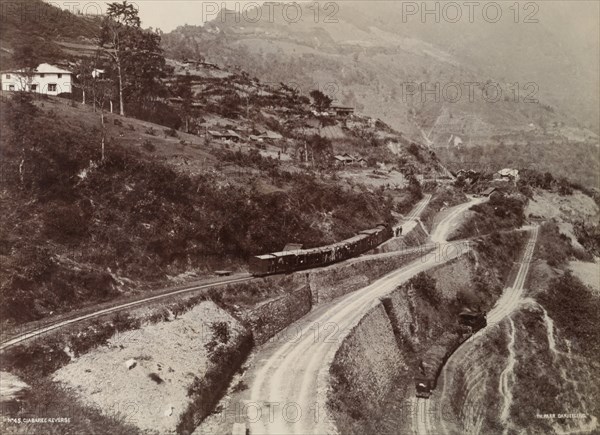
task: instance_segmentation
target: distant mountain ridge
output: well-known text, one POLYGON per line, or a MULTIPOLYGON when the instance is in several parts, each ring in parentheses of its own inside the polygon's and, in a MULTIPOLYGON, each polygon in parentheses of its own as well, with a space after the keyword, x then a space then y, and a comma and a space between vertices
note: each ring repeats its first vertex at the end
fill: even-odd
MULTIPOLYGON (((203 26, 183 26, 163 35, 163 46, 167 56, 174 59, 203 58, 233 71, 245 70, 265 83, 284 83, 299 90, 305 95, 318 88, 334 97, 336 103, 355 107, 358 112, 382 120, 403 134, 405 138, 433 148, 446 147, 450 152, 439 152, 443 162, 450 167, 470 162, 480 151, 462 153, 459 148, 480 147, 484 150, 498 150, 505 144, 518 151, 514 162, 533 161, 543 171, 566 165, 564 171, 578 181, 588 183, 599 171, 600 157, 586 150, 598 149, 598 71, 593 66, 598 64, 597 5, 586 3, 580 8, 564 8, 558 1, 540 5, 538 24, 511 23, 509 18, 491 26, 488 22, 423 24, 418 20, 403 22, 401 8, 390 2, 341 2, 331 21, 331 12, 323 3, 316 23, 314 4, 302 4, 302 19, 295 23, 276 12, 271 20, 237 20, 234 13, 221 14, 203 26), (494 98, 495 81, 504 93, 496 103, 486 101, 494 98), (528 145, 548 148, 548 152, 534 155, 528 145), (430 91, 438 85, 438 101, 434 101, 430 91), (453 99, 458 85, 462 93, 457 102, 453 99), (590 157, 582 161, 579 157, 586 154, 590 157)), ((13 54, 23 39, 35 39, 40 62, 70 61, 92 54, 99 24, 98 18, 70 14, 40 0, 13 2, 2 0, 4 19, 0 32, 0 58, 3 68, 11 65, 13 54), (20 14, 21 6, 44 12, 39 14, 20 14)), ((261 17, 269 17, 269 2, 261 6, 261 17)))
MULTIPOLYGON (((285 83, 307 94, 316 87, 327 93, 338 103, 356 107, 357 111, 382 120, 401 132, 408 138, 435 147, 511 145, 511 149, 522 150, 516 161, 531 159, 529 145, 543 146, 553 144, 553 150, 532 158, 542 170, 549 170, 564 162, 568 148, 598 149, 598 70, 590 65, 598 65, 598 39, 588 38, 597 33, 597 5, 581 4, 579 9, 558 2, 542 3, 537 14, 538 23, 515 23, 505 7, 506 19, 494 24, 488 22, 422 23, 419 19, 403 23, 401 5, 390 2, 341 2, 334 18, 338 22, 326 22, 322 2, 320 18, 315 22, 314 4, 302 4, 302 19, 297 22, 283 18, 281 13, 269 14, 269 4, 261 6, 260 20, 253 22, 231 12, 222 13, 202 26, 183 26, 163 36, 163 45, 168 55, 174 58, 201 57, 231 68, 241 68, 265 82, 285 83), (437 96, 430 92, 437 87, 437 96), (496 97, 498 88, 503 94, 496 97)), ((598 172, 599 157, 591 154, 584 178, 578 178, 579 164, 564 169, 580 181, 594 179, 590 175, 598 172)), ((452 157, 456 153, 441 153, 452 157)))
MULTIPOLYGON (((478 140, 489 136, 530 130, 531 122, 541 130, 548 124, 564 124, 580 128, 583 139, 597 141, 597 106, 592 89, 599 87, 592 72, 584 72, 581 53, 561 57, 559 62, 552 62, 556 57, 556 39, 543 22, 526 28, 506 23, 499 29, 487 23, 466 23, 470 28, 465 32, 465 25, 402 23, 400 6, 385 2, 341 2, 335 17, 336 23, 326 21, 324 11, 316 24, 314 6, 303 5, 302 20, 295 22, 285 21, 282 14, 269 12, 269 5, 263 5, 257 23, 243 19, 255 14, 237 15, 232 12, 224 12, 203 26, 185 26, 165 35, 164 44, 168 54, 175 57, 202 55, 225 64, 238 66, 266 80, 280 81, 297 84, 305 92, 315 85, 327 90, 342 103, 355 105, 366 114, 380 118, 396 128, 420 135, 420 129, 436 129, 439 134, 467 134, 478 140), (470 82, 498 82, 503 92, 500 102, 490 104, 481 96, 469 102, 463 88, 463 96, 455 103, 443 92, 444 86, 470 82), (408 102, 401 83, 424 83, 432 89, 436 83, 440 85, 439 102, 408 102), (459 131, 453 126, 445 129, 439 122, 439 115, 449 112, 463 121, 459 131), (575 70, 582 78, 568 89, 573 101, 565 101, 562 89, 565 81, 575 70), (549 86, 547 78, 540 76, 540 69, 547 75, 560 77, 562 81, 549 86), (515 49, 517 40, 530 35, 530 42, 520 50, 515 49), (531 64, 540 63, 540 68, 522 68, 524 58, 531 64), (529 104, 523 101, 527 97, 540 100, 540 104, 529 104), (493 128, 478 135, 482 126, 493 128), (581 107, 574 117, 572 106, 581 107)), ((554 19, 557 13, 547 10, 545 14, 554 19)))

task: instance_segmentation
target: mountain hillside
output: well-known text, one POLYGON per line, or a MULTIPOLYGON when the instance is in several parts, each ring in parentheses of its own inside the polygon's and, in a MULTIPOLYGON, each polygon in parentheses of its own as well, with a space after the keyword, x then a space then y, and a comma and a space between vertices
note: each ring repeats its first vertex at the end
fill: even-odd
MULTIPOLYGON (((417 20, 402 22, 402 8, 390 2, 348 2, 340 4, 333 17, 335 22, 328 22, 324 10, 315 23, 313 6, 305 5, 300 22, 287 22, 275 6, 273 20, 269 20, 269 5, 262 5, 261 19, 256 22, 242 19, 238 22, 234 12, 224 13, 202 26, 183 26, 163 36, 163 46, 169 56, 180 59, 201 57, 221 65, 241 68, 270 82, 282 82, 305 93, 317 87, 328 94, 339 104, 354 106, 359 112, 381 119, 410 138, 434 147, 462 146, 519 145, 518 154, 527 159, 530 153, 527 145, 557 143, 564 148, 598 146, 598 109, 594 99, 598 92, 598 70, 582 67, 598 57, 594 43, 575 36, 558 39, 563 32, 555 33, 557 17, 563 17, 562 10, 556 6, 540 8, 538 24, 513 23, 509 18, 494 25, 487 22, 461 23, 422 23, 417 20), (414 84, 422 83, 430 90, 439 84, 439 96, 423 93, 414 84), (497 82, 502 95, 496 94, 498 88, 489 84, 497 82), (518 44, 523 40, 533 41, 528 45, 518 44), (464 83, 479 83, 470 87, 464 83)), ((594 6, 583 5, 581 10, 566 14, 563 28, 579 28, 576 20, 583 16, 584 29, 593 28, 594 6)), ((552 153, 536 162, 546 171, 561 162, 552 153)), ((574 170, 568 169, 577 181, 590 183, 590 177, 577 177, 574 170)), ((599 164, 594 155, 591 162, 593 171, 599 164)))
POLYGON ((47 62, 51 63, 64 62, 74 59, 78 53, 69 50, 68 46, 82 48, 90 45, 92 40, 99 34, 99 17, 76 15, 41 0, 19 0, 13 1, 1 0, 2 22, 0 29, 0 61, 3 69, 17 65, 14 58, 20 56, 29 59, 34 62, 47 62))
MULTIPOLYGON (((416 177, 448 178, 448 173, 432 151, 407 139, 382 121, 356 114, 339 115, 326 108, 319 112, 309 98, 282 84, 267 84, 239 69, 229 69, 205 62, 182 62, 166 59, 168 73, 159 81, 162 91, 138 118, 118 115, 89 97, 83 102, 80 79, 76 76, 73 94, 58 97, 6 91, 0 104, 2 170, 0 239, 2 319, 12 325, 168 284, 212 275, 215 269, 246 270, 250 256, 282 250, 290 242, 313 248, 338 241, 383 222, 392 223, 422 198, 422 188, 416 177)), ((56 51, 35 54, 34 58, 78 67, 94 49, 96 22, 49 9, 58 18, 54 24, 40 27, 35 37, 53 46, 56 51)), ((36 48, 13 19, 1 42, 11 61, 22 61, 18 47, 36 48)), ((25 30, 36 23, 26 18, 25 30)))

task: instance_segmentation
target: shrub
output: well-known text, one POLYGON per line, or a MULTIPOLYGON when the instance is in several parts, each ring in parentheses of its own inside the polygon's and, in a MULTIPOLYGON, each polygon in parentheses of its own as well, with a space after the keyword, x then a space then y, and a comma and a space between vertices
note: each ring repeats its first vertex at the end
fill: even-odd
POLYGON ((156 151, 156 147, 153 142, 149 140, 145 140, 143 143, 142 147, 147 151, 149 152, 153 152, 156 151))
POLYGON ((252 335, 245 330, 223 352, 222 364, 212 363, 206 372, 203 378, 195 377, 193 382, 188 391, 188 395, 191 399, 191 403, 188 408, 181 416, 177 426, 177 433, 191 433, 214 409, 216 405, 226 391, 232 377, 245 361, 253 346, 252 335))
POLYGON ((210 341, 205 344, 205 348, 209 354, 212 360, 218 358, 217 352, 220 346, 222 348, 229 343, 230 338, 231 334, 229 328, 229 324, 225 322, 220 321, 220 322, 211 323, 210 327, 211 333, 213 337, 210 341))
POLYGON ((459 290, 456 297, 459 307, 464 307, 474 309, 480 309, 486 302, 484 298, 483 298, 473 290, 468 288, 459 290))
POLYGON ((441 291, 437 288, 435 279, 423 272, 422 272, 409 280, 408 284, 414 291, 416 295, 423 296, 423 299, 430 303, 433 307, 438 308, 442 301, 442 296, 441 291))
POLYGON ((239 392, 244 391, 248 389, 248 385, 243 381, 239 381, 232 389, 232 392, 239 392))
POLYGON ((172 137, 177 138, 178 136, 178 131, 172 128, 170 128, 164 130, 165 137, 172 137))
MULTIPOLYGON (((506 279, 514 265, 521 257, 525 240, 527 240, 528 234, 524 232, 495 232, 476 239, 474 247, 477 253, 483 257, 483 264, 494 264, 495 269, 500 273, 500 277, 503 282, 506 279)), ((474 278, 475 290, 490 293, 489 283, 483 278, 484 273, 483 271, 474 278)))
POLYGON ((540 227, 539 236, 537 244, 537 252, 540 257, 548 262, 548 266, 557 267, 565 265, 569 258, 573 253, 573 249, 569 238, 560 232, 557 224, 553 222, 546 222, 540 227))
POLYGON ((154 373, 151 373, 147 376, 156 383, 160 385, 161 384, 164 382, 163 380, 158 374, 154 373))
POLYGON ((145 133, 152 136, 156 136, 156 131, 152 126, 147 129, 146 129, 145 133))
POLYGON ((600 256, 600 225, 589 225, 583 222, 576 222, 574 225, 574 232, 576 236, 579 243, 592 255, 596 256, 600 256))
POLYGON ((576 277, 569 270, 565 274, 551 281, 545 292, 538 295, 539 302, 545 307, 557 326, 574 347, 573 353, 583 355, 595 361, 600 351, 600 330, 597 326, 600 322, 600 299, 576 277))
POLYGON ((421 155, 421 151, 419 146, 415 143, 411 143, 408 147, 408 152, 414 156, 419 162, 423 162, 424 160, 423 156, 421 155))
POLYGON ((44 233, 49 239, 60 242, 71 243, 87 234, 87 222, 84 218, 79 208, 74 204, 67 204, 61 203, 53 206, 45 216, 44 229, 44 233))
POLYGON ((452 234, 449 240, 455 240, 495 232, 493 231, 515 229, 520 227, 525 223, 524 208, 524 203, 520 199, 508 196, 501 193, 496 193, 491 196, 489 201, 481 204, 477 204, 469 209, 475 213, 452 234))

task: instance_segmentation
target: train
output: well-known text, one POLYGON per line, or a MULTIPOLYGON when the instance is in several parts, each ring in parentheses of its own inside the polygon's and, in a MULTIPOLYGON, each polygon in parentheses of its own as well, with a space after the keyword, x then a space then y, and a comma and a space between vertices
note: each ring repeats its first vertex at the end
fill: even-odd
POLYGON ((351 238, 330 245, 308 249, 300 249, 270 253, 252 257, 249 262, 249 271, 251 275, 258 277, 275 274, 288 273, 300 270, 324 266, 350 258, 355 257, 376 247, 394 236, 394 231, 389 225, 379 224, 375 228, 362 231, 351 238))
POLYGON ((457 349, 470 337, 478 331, 487 326, 487 315, 484 311, 478 310, 476 311, 469 308, 464 308, 459 315, 459 324, 469 327, 470 331, 449 350, 444 355, 442 359, 438 363, 434 363, 430 357, 427 364, 422 360, 420 366, 420 373, 414 378, 416 395, 417 398, 429 399, 436 387, 438 378, 444 366, 457 349))

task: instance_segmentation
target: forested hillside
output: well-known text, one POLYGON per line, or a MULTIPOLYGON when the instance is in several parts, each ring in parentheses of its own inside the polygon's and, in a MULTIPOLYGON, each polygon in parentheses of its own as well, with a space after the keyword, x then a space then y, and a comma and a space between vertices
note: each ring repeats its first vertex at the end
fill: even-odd
POLYGON ((292 173, 279 169, 276 163, 257 154, 254 161, 240 154, 239 165, 254 165, 253 175, 242 171, 245 183, 221 183, 218 175, 209 171, 197 176, 182 174, 160 160, 115 141, 108 144, 104 160, 100 153, 101 131, 97 126, 64 120, 53 111, 34 106, 26 95, 2 104, 2 136, 0 153, 3 157, 1 232, 2 259, 1 264, 2 319, 24 321, 41 317, 51 311, 70 309, 83 303, 108 299, 143 284, 164 281, 166 276, 193 271, 200 275, 221 267, 242 267, 250 255, 279 250, 289 241, 314 246, 336 241, 391 218, 391 198, 386 194, 346 188, 308 173, 292 173), (265 191, 267 184, 278 187, 265 191))
POLYGON ((0 50, 0 59, 3 69, 14 66, 22 66, 23 61, 35 64, 45 62, 52 62, 72 60, 74 56, 65 51, 60 42, 68 41, 88 44, 98 36, 100 28, 100 18, 91 16, 79 16, 40 0, 1 0, 2 25, 0 29, 0 46, 4 49, 0 50))

